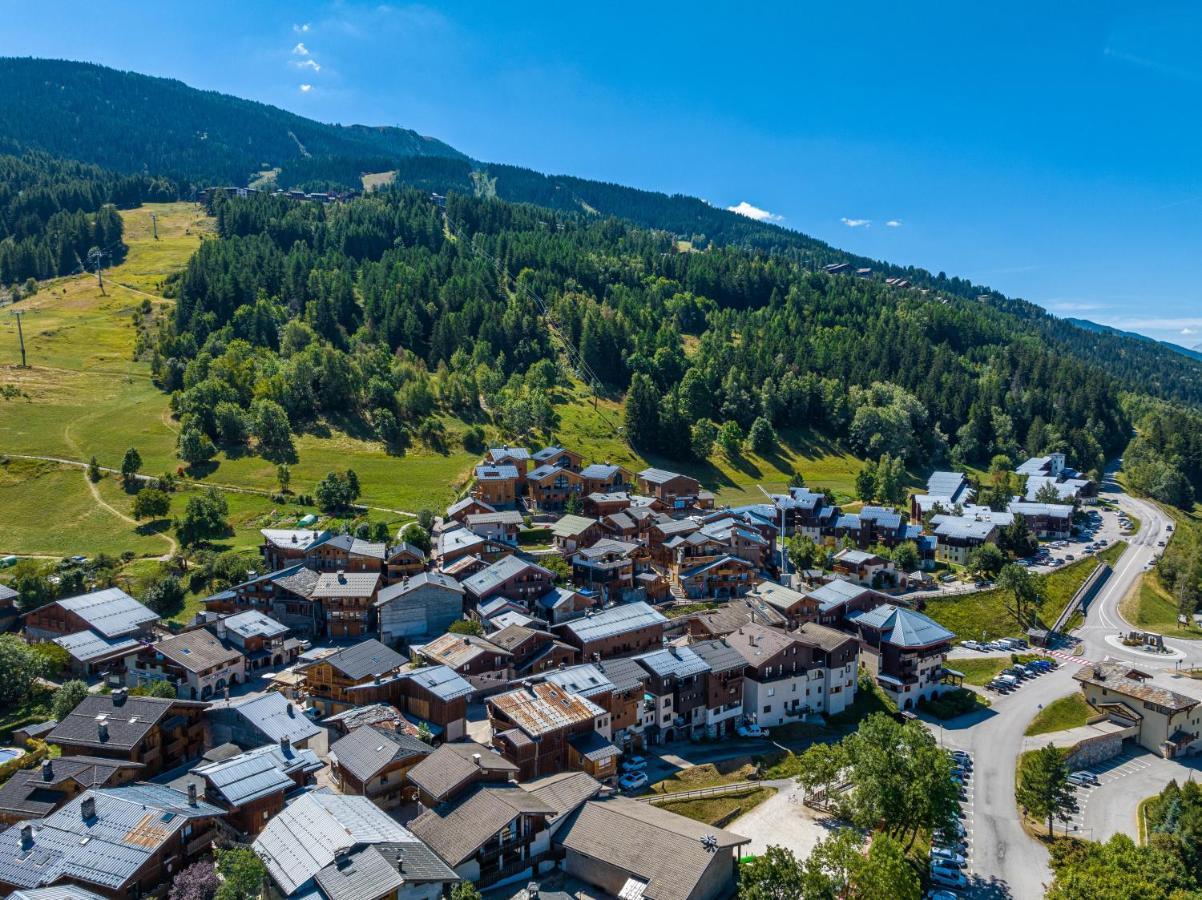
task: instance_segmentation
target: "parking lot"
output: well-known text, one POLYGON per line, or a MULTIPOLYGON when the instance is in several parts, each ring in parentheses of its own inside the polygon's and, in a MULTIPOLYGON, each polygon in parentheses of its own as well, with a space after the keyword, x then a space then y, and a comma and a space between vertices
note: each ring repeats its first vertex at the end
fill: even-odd
MULTIPOLYGON (((952 760, 960 767, 958 776, 961 780, 959 811, 957 820, 963 832, 959 840, 946 841, 944 848, 963 857, 963 864, 952 863, 952 867, 960 872, 964 879, 963 883, 936 882, 937 887, 963 889, 968 887, 972 877, 973 867, 974 835, 973 806, 975 780, 971 766, 971 756, 968 756, 968 766, 961 760, 952 760)), ((932 866, 938 853, 932 848, 932 866)), ((932 879, 936 879, 936 871, 932 868, 932 879)), ((957 876, 950 874, 950 880, 955 881, 957 876)), ((939 846, 938 840, 934 846, 939 846)))
POLYGON ((1118 756, 1093 766, 1080 769, 1097 777, 1099 784, 1077 787, 1078 810, 1070 818, 1066 830, 1096 841, 1105 841, 1118 832, 1138 837, 1137 808, 1144 799, 1159 792, 1172 780, 1182 783, 1192 778, 1196 781, 1202 773, 1202 759, 1196 757, 1179 760, 1166 760, 1137 746, 1129 746, 1118 756))

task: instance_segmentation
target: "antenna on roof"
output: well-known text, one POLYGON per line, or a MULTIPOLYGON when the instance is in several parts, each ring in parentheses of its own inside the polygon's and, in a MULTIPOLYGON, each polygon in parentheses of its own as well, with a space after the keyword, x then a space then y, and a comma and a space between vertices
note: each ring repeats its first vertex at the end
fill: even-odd
POLYGON ((716 853, 718 849, 718 841, 716 836, 712 834, 707 834, 700 839, 703 847, 708 853, 716 853))

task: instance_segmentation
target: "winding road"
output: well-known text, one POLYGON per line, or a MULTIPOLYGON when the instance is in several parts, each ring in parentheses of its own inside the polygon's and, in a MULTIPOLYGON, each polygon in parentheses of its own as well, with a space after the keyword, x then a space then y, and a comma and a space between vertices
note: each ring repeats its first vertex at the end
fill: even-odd
MULTIPOLYGON (((1057 670, 1025 684, 1013 694, 994 698, 994 707, 944 727, 940 734, 944 745, 972 752, 975 766, 971 818, 971 867, 973 874, 972 896, 1027 898, 1043 896, 1052 879, 1046 848, 1023 830, 1014 801, 1016 761, 1023 748, 1024 730, 1042 707, 1077 690, 1072 677, 1078 663, 1064 662, 1057 670)), ((1085 610, 1085 623, 1073 634, 1080 640, 1082 661, 1113 657, 1138 661, 1143 667, 1165 668, 1166 662, 1106 641, 1133 627, 1120 616, 1119 605, 1158 551, 1158 542, 1167 538, 1171 519, 1154 504, 1128 496, 1110 475, 1102 485, 1103 495, 1140 520, 1140 531, 1128 539, 1128 546, 1105 584, 1085 610)), ((1202 642, 1166 639, 1166 644, 1181 654, 1182 664, 1202 665, 1202 642)))

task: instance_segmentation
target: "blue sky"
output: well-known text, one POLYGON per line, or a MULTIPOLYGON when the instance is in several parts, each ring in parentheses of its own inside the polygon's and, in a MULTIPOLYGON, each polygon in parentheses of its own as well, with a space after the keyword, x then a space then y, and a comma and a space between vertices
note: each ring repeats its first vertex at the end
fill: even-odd
POLYGON ((545 4, 173 3, 107 2, 30 4, 0 0, 0 54, 80 58, 257 99, 326 121, 404 125, 445 140, 473 157, 703 197, 716 205, 743 207, 852 251, 972 278, 1065 315, 1077 315, 1191 346, 1202 343, 1202 170, 1198 162, 1202 60, 1193 43, 1202 29, 1202 7, 1181 3, 1031 3, 545 4))

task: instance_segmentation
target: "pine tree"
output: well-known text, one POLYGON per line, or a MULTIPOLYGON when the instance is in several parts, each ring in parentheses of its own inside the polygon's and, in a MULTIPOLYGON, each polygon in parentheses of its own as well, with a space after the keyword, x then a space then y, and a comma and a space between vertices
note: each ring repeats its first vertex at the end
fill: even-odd
POLYGON ((635 450, 656 450, 659 444, 659 412, 660 396, 650 378, 645 373, 637 373, 632 377, 625 403, 624 418, 627 440, 635 450))

